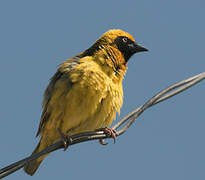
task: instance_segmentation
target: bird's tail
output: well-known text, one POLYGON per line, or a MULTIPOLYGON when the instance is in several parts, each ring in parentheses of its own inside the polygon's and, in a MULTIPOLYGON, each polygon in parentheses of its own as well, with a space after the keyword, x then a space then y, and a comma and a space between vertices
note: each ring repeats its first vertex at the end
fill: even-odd
MULTIPOLYGON (((32 176, 36 171, 40 165, 43 160, 43 159, 50 153, 46 154, 42 156, 37 159, 34 160, 30 162, 24 166, 24 171, 28 174, 32 176)), ((45 145, 44 147, 42 143, 41 145, 41 140, 33 152, 32 155, 41 151, 45 148, 45 145)))

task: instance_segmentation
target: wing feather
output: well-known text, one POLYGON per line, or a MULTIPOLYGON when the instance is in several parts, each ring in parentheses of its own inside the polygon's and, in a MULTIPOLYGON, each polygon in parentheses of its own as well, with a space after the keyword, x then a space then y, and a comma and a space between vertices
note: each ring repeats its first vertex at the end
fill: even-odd
POLYGON ((69 92, 73 84, 69 78, 69 73, 75 66, 79 64, 78 62, 80 58, 77 56, 75 56, 67 61, 67 66, 64 66, 63 70, 60 66, 57 71, 51 79, 49 84, 46 89, 44 95, 44 99, 42 104, 43 110, 41 117, 39 127, 36 136, 38 136, 41 134, 42 130, 43 129, 51 114, 50 110, 49 110, 51 99, 55 92, 58 82, 63 81, 64 81, 63 84, 66 84, 66 88, 67 94, 69 92))

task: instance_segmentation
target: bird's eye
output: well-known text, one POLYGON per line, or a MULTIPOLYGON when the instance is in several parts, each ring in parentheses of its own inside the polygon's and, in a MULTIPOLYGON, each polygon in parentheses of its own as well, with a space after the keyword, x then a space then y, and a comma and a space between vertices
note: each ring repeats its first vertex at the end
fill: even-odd
POLYGON ((122 42, 125 43, 127 43, 128 40, 125 36, 123 39, 122 37, 122 42))

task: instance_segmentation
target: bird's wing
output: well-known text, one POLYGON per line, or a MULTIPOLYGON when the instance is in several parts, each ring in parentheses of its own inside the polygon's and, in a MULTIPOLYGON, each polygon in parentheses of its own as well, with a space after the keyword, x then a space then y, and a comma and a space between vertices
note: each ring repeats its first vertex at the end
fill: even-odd
MULTIPOLYGON (((56 90, 55 86, 57 86, 57 83, 61 81, 63 81, 62 85, 63 84, 66 84, 66 88, 63 89, 66 91, 67 94, 69 92, 72 86, 72 83, 69 78, 69 75, 68 75, 70 71, 73 68, 77 65, 80 58, 77 56, 74 57, 68 60, 68 65, 66 69, 66 71, 61 71, 60 67, 58 70, 51 79, 49 84, 44 94, 44 98, 42 106, 43 106, 43 111, 42 113, 40 122, 38 130, 36 136, 37 136, 41 133, 43 128, 48 120, 51 114, 50 113, 51 110, 48 108, 52 105, 48 105, 51 104, 51 97, 55 94, 56 94, 55 90, 56 90)), ((61 93, 66 93, 63 91, 61 91, 61 93)))

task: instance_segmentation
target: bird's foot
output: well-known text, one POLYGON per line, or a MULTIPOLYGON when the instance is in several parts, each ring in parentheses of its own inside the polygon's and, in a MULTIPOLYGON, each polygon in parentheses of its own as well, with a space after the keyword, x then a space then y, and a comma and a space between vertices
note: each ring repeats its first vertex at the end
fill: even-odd
MULTIPOLYGON (((115 132, 117 131, 111 128, 106 127, 104 128, 97 129, 102 131, 103 131, 103 132, 114 140, 114 144, 116 141, 116 135, 117 133, 115 132)), ((100 139, 99 142, 101 145, 106 145, 109 143, 104 143, 104 139, 100 139)))
POLYGON ((71 138, 68 136, 67 136, 63 133, 62 132, 58 127, 57 131, 60 137, 62 142, 63 142, 64 148, 64 150, 65 152, 68 147, 69 145, 70 144, 72 143, 72 138, 71 138))

